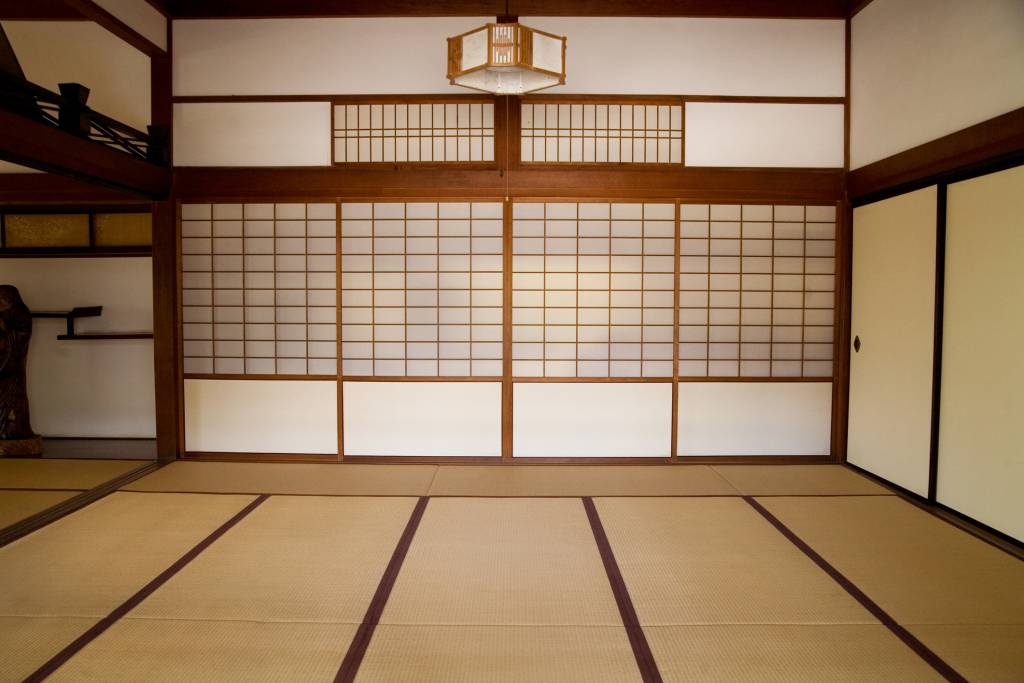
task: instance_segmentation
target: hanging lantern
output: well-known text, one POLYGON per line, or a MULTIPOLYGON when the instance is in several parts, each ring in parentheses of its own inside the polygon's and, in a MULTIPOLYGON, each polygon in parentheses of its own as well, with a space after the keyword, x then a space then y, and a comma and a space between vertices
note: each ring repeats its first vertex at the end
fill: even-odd
POLYGON ((566 38, 547 33, 512 22, 508 23, 491 23, 469 32, 448 39, 448 76, 452 84, 501 95, 517 95, 535 91, 565 83, 565 58, 566 38))

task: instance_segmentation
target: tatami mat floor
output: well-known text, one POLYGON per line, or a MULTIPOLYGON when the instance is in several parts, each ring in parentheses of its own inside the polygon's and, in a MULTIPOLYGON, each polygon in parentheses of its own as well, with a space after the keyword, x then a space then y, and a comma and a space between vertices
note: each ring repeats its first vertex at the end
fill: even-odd
POLYGON ((4 528, 69 499, 85 491, 139 468, 144 463, 128 460, 28 459, 0 458, 0 529, 4 528))
POLYGON ((92 681, 609 681, 1024 681, 1024 562, 919 509, 845 468, 824 466, 532 467, 245 465, 218 463, 176 463, 0 549, 0 680, 92 681))

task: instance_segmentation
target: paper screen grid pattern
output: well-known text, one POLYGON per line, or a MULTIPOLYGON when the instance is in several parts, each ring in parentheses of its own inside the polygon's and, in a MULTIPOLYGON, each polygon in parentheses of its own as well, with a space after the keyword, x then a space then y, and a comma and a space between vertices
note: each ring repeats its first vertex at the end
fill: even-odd
POLYGON ((521 161, 525 163, 639 163, 682 164, 682 105, 674 105, 595 103, 523 103, 521 118, 521 161))
POLYGON ((675 204, 605 203, 514 203, 513 208, 513 247, 512 374, 521 377, 673 377, 673 365, 675 204))
POLYGON ((242 374, 337 375, 337 299, 336 268, 337 230, 336 203, 260 204, 183 204, 181 210, 182 294, 184 372, 196 374, 242 374))
POLYGON ((342 203, 342 371, 345 376, 501 377, 502 373, 503 273, 503 207, 502 203, 432 202, 424 203, 342 203))
POLYGON ((494 160, 494 103, 462 103, 339 104, 334 106, 334 163, 413 162, 490 162, 494 160))
POLYGON ((683 377, 833 377, 836 208, 832 206, 682 204, 680 208, 680 283, 679 374, 683 377))

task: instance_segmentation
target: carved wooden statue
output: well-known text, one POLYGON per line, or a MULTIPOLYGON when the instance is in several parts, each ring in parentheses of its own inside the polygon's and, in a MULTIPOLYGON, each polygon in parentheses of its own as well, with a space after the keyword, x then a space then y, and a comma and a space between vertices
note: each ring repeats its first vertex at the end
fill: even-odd
POLYGON ((32 329, 31 313, 22 300, 16 287, 9 285, 0 285, 0 456, 39 456, 42 452, 42 438, 32 432, 30 423, 26 376, 27 357, 32 329))

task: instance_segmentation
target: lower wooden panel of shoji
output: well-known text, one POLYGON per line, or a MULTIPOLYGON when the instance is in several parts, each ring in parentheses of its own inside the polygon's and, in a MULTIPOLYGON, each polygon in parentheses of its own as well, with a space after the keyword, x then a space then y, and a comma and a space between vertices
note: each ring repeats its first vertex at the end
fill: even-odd
POLYGON ((184 383, 185 437, 186 452, 204 453, 338 454, 337 382, 330 380, 208 380, 186 379, 184 383))

